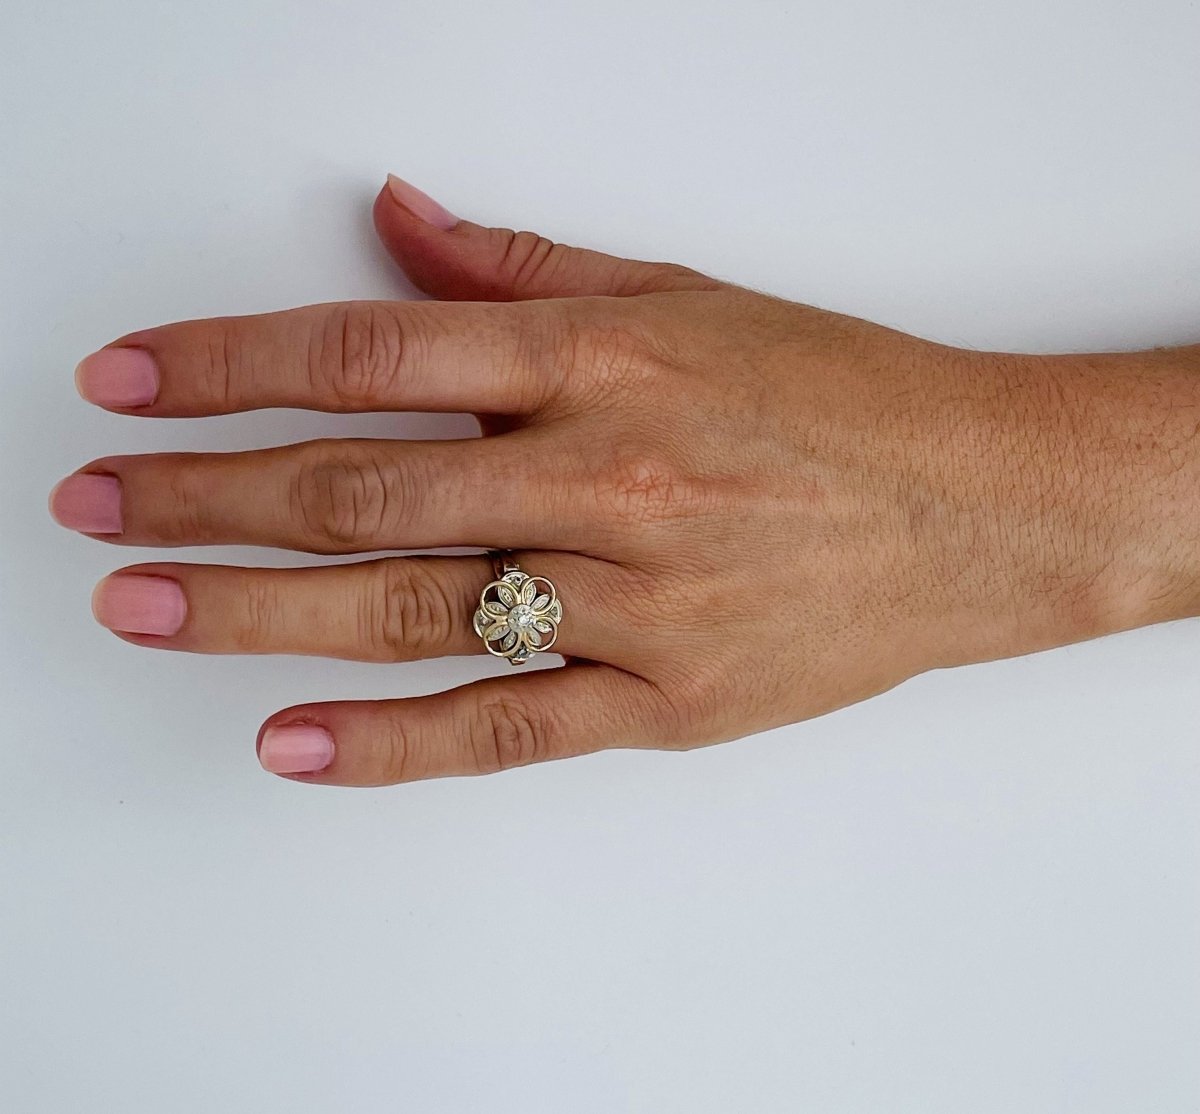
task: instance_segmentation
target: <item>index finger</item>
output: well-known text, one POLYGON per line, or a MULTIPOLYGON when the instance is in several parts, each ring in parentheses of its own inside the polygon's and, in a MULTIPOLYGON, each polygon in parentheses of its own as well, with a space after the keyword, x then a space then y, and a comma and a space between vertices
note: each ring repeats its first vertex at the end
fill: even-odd
POLYGON ((132 333, 82 360, 75 374, 78 391, 88 401, 109 410, 152 417, 189 417, 224 414, 269 407, 289 407, 335 412, 390 411, 431 411, 517 414, 538 411, 557 393, 566 328, 560 303, 482 303, 355 301, 315 305, 273 313, 185 321, 132 333))

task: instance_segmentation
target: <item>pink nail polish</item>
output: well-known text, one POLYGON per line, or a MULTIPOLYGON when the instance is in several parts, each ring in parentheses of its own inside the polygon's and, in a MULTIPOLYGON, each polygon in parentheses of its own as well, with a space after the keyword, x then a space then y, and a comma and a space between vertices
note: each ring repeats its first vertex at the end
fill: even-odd
POLYGON ((332 762, 334 754, 334 742, 330 733, 323 728, 313 725, 297 724, 270 727, 263 734, 259 748, 259 759, 263 769, 276 774, 299 773, 313 773, 324 769, 332 762))
POLYGON ((86 357, 76 368, 75 376, 77 388, 84 399, 98 406, 110 408, 133 408, 147 405, 155 401, 159 390, 160 379, 156 361, 146 350, 135 348, 112 348, 101 350, 86 357))
POLYGON ((186 598, 179 583, 167 577, 133 574, 114 574, 101 581, 93 592, 92 607, 96 620, 111 630, 129 633, 168 636, 176 634, 182 626, 187 612, 186 598))
POLYGON ((119 480, 115 476, 94 474, 75 474, 61 481, 50 494, 50 514, 61 526, 84 533, 97 534, 120 534, 122 530, 121 487, 119 480))
POLYGON ((422 220, 443 231, 451 230, 459 223, 459 219, 422 191, 395 175, 389 173, 387 183, 393 200, 422 220))

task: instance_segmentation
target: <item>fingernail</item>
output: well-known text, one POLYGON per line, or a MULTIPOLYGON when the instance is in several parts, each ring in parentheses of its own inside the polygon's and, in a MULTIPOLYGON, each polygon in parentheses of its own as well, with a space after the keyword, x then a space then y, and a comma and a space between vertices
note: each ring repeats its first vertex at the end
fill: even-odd
POLYGON ((324 769, 333 761, 334 745, 332 736, 323 728, 313 725, 300 724, 270 727, 263 734, 259 748, 259 761, 266 771, 277 774, 300 773, 313 773, 324 769))
POLYGON ((439 229, 447 231, 453 228, 459 223, 459 219, 422 191, 395 175, 389 173, 387 182, 392 198, 419 218, 439 229))
POLYGON ((132 574, 115 574, 100 581, 93 594, 92 607, 96 620, 110 630, 130 633, 167 636, 176 634, 182 626, 187 612, 187 602, 179 582, 166 577, 132 574))
POLYGON ((116 477, 96 474, 75 474, 61 481, 51 492, 49 504, 51 515, 61 526, 84 533, 97 534, 118 534, 122 533, 121 486, 116 477))
POLYGON ((144 406, 154 402, 158 394, 160 380, 157 365, 153 357, 146 350, 135 348, 110 348, 93 353, 80 362, 76 369, 75 378, 78 391, 85 400, 102 407, 129 408, 144 406))

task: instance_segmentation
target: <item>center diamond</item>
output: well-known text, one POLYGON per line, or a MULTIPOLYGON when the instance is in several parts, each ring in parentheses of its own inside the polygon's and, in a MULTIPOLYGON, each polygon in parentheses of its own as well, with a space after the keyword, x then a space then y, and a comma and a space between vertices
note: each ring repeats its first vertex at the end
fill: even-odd
POLYGON ((528 605, 522 603, 514 607, 507 616, 507 621, 511 629, 516 630, 529 629, 534 626, 535 616, 532 608, 528 605))

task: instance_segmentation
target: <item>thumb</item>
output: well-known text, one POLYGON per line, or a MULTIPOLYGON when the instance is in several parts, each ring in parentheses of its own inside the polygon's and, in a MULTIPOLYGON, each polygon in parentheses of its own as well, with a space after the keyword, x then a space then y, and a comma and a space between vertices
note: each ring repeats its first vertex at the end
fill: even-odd
POLYGON ((389 252, 418 288, 438 299, 506 301, 593 295, 632 295, 656 292, 721 289, 724 284, 685 267, 671 264, 640 262, 558 244, 534 233, 487 227, 457 218, 426 194, 392 174, 373 205, 376 230, 389 252))

